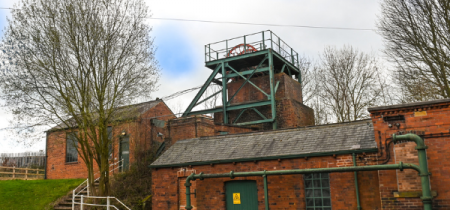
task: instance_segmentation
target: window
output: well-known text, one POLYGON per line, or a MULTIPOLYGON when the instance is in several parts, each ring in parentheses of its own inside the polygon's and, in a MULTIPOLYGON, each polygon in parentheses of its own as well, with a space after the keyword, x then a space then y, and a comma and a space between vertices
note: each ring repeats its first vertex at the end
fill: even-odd
POLYGON ((78 157, 77 146, 78 148, 77 133, 75 132, 71 132, 73 133, 67 133, 66 136, 66 162, 68 163, 72 162, 76 162, 78 161, 78 157))
POLYGON ((304 177, 305 187, 306 209, 309 210, 331 210, 330 184, 329 183, 329 173, 318 173, 316 174, 305 174, 304 177))
POLYGON ((112 132, 112 128, 113 127, 109 126, 107 128, 108 141, 109 141, 108 147, 108 151, 109 157, 108 159, 112 159, 112 138, 113 134, 112 132))

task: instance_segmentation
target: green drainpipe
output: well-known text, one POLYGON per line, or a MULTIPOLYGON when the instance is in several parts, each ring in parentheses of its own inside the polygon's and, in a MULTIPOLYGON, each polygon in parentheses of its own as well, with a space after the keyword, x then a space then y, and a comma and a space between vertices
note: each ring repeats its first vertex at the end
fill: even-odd
MULTIPOLYGON (((391 170, 401 169, 401 171, 404 169, 412 169, 417 171, 420 173, 421 169, 417 165, 411 164, 404 164, 401 162, 398 164, 381 165, 363 166, 340 167, 330 168, 299 169, 288 170, 266 171, 240 172, 231 171, 230 173, 216 174, 202 174, 204 173, 197 174, 193 173, 186 178, 186 184, 185 182, 186 190, 186 204, 185 209, 190 210, 194 207, 191 206, 190 188, 191 184, 190 181, 198 179, 202 180, 205 178, 221 178, 228 177, 232 178, 237 177, 260 176, 277 175, 303 174, 316 173, 325 173, 340 172, 363 171, 391 170)), ((265 204, 268 209, 268 203, 266 200, 265 204)))
MULTIPOLYGON (((359 191, 358 180, 357 176, 357 172, 355 171, 354 170, 355 182, 356 195, 357 201, 357 209, 360 210, 361 210, 360 200, 359 191)), ((352 153, 353 162, 354 166, 357 166, 356 160, 356 156, 355 153, 352 153)))
POLYGON ((392 137, 394 143, 400 141, 414 141, 417 145, 414 149, 418 150, 419 166, 419 176, 421 177, 422 191, 422 196, 421 198, 424 206, 424 210, 431 210, 432 208, 432 198, 430 184, 428 167, 427 163, 426 150, 428 148, 425 144, 423 139, 419 136, 415 134, 395 135, 395 133, 392 137))

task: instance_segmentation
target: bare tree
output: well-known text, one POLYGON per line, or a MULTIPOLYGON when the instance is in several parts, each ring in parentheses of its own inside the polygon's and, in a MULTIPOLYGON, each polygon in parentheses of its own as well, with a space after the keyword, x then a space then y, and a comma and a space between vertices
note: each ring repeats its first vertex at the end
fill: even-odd
POLYGON ((401 90, 404 94, 402 99, 407 102, 450 97, 449 72, 450 74, 450 2, 447 0, 409 0, 405 1, 391 0, 384 0, 382 4, 382 15, 378 24, 378 28, 385 41, 385 53, 391 61, 396 64, 396 82, 402 86, 401 90))
POLYGON ((78 153, 88 168, 89 180, 93 182, 93 169, 96 164, 100 170, 100 181, 99 194, 107 194, 109 190, 109 165, 108 161, 110 140, 108 136, 107 125, 122 115, 130 114, 117 107, 133 103, 138 97, 147 96, 156 89, 156 82, 159 77, 159 68, 154 56, 153 41, 149 34, 152 28, 144 23, 148 13, 147 8, 142 0, 68 0, 64 1, 48 0, 22 0, 19 7, 12 11, 12 16, 3 41, 3 49, 9 61, 3 69, 5 73, 0 82, 2 97, 15 117, 16 124, 22 126, 20 132, 28 133, 38 126, 46 126, 58 124, 60 128, 69 129, 76 133, 78 153))
POLYGON ((326 106, 326 111, 322 115, 324 118, 328 112, 330 117, 338 122, 352 121, 368 117, 367 107, 372 106, 386 102, 384 92, 382 87, 386 85, 377 60, 374 56, 359 51, 349 46, 345 46, 339 50, 335 47, 326 47, 321 56, 321 62, 317 76, 320 84, 320 89, 318 94, 320 98, 320 107, 326 106))

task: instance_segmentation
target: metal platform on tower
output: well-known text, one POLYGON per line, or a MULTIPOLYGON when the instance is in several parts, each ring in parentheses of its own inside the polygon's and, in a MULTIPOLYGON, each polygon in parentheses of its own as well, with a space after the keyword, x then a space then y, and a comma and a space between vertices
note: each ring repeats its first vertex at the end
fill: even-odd
POLYGON ((275 93, 277 92, 279 83, 274 80, 274 74, 281 73, 285 73, 291 77, 295 77, 300 84, 301 80, 301 73, 299 67, 299 62, 298 53, 278 36, 269 30, 204 45, 205 47, 205 66, 213 71, 198 93, 185 111, 183 116, 221 112, 223 113, 223 124, 240 125, 250 125, 264 123, 272 123, 273 129, 277 129, 276 114, 276 108, 275 93), (245 85, 251 85, 266 96, 263 100, 253 101, 249 100, 241 103, 233 103, 232 101, 245 85), (211 109, 193 111, 193 108, 219 94, 222 95, 222 105, 211 109), (248 110, 254 110, 262 119, 245 122, 237 122, 243 113, 248 110), (270 87, 266 90, 252 82, 254 78, 268 75, 268 83, 270 87), (207 96, 202 97, 212 82, 222 87, 221 90, 207 96), (262 106, 271 106, 270 117, 260 113, 256 108, 262 106), (240 87, 232 93, 228 89, 227 84, 240 80, 240 87), (228 116, 228 112, 240 109, 240 112, 232 119, 228 116))

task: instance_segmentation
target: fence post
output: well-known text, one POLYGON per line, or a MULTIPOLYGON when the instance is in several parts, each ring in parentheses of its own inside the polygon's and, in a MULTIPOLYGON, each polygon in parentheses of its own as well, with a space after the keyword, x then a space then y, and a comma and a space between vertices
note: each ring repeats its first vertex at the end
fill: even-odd
POLYGON ((74 210, 74 205, 75 205, 74 201, 75 203, 75 190, 74 188, 72 195, 72 210, 74 210))
POLYGON ((83 201, 84 203, 83 199, 83 195, 81 195, 80 208, 80 210, 83 210, 83 201))
POLYGON ((13 178, 15 178, 15 166, 13 166, 13 178))
POLYGON ((110 198, 111 197, 107 196, 107 210, 110 210, 110 198))
POLYGON ((89 181, 89 179, 87 179, 87 196, 90 196, 89 181))
POLYGON ((29 179, 28 178, 28 168, 26 168, 25 171, 25 180, 29 179))

